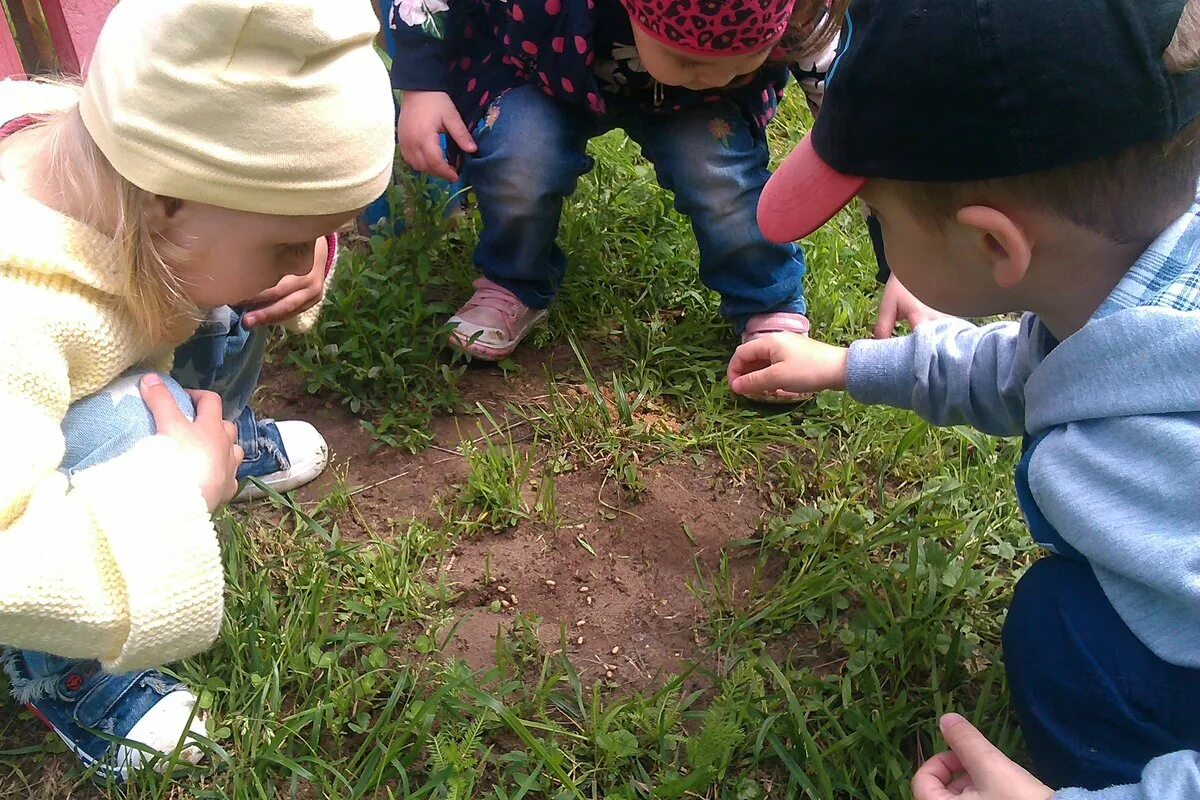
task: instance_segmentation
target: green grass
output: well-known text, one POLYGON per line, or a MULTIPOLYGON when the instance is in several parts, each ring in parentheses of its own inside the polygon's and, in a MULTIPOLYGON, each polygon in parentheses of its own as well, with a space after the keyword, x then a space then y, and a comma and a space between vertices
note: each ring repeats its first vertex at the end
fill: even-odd
MULTIPOLYGON (((574 347, 583 394, 552 374, 544 401, 510 412, 527 422, 533 438, 516 443, 490 418, 480 427, 495 434, 464 450, 471 477, 434 523, 375 521, 372 541, 351 544, 340 537, 339 523, 355 510, 349 487, 336 490, 316 508, 225 519, 229 616, 214 649, 178 667, 211 715, 212 754, 206 766, 99 792, 101 796, 132 798, 611 798, 904 798, 916 760, 938 748, 935 719, 943 710, 962 710, 1007 750, 1019 747, 1013 720, 1006 707, 998 641, 1009 591, 1030 555, 1010 487, 1015 447, 962 430, 933 430, 900 411, 860 407, 841 395, 825 394, 793 411, 765 415, 735 402, 722 378, 734 340, 695 275, 695 241, 633 144, 616 133, 592 143, 598 166, 569 203, 560 238, 574 265, 547 327, 533 336, 533 348, 574 347), (582 683, 569 662, 537 644, 537 620, 523 617, 497 649, 495 667, 478 674, 439 656, 452 625, 452 591, 434 577, 459 539, 533 517, 555 524, 555 476, 592 463, 634 500, 650 464, 687 464, 690 457, 715 461, 726 480, 759 488, 768 512, 734 549, 758 559, 766 579, 747 597, 734 593, 730 564, 695 579, 713 649, 712 692, 692 693, 682 675, 654 693, 623 695, 582 683), (828 664, 782 658, 788 643, 803 640, 828 657, 828 664), (532 477, 541 487, 533 500, 515 488, 532 477), (645 423, 648 410, 673 420, 667 427, 645 423)), ((446 234, 434 209, 417 209, 412 233, 399 239, 377 238, 346 262, 320 328, 286 355, 311 388, 362 415, 382 445, 419 449, 428 443, 430 418, 472 403, 458 391, 464 367, 439 349, 437 327, 468 287, 475 220, 446 234)), ((841 343, 869 333, 876 304, 871 250, 857 219, 847 212, 807 242, 811 312, 819 337, 841 343)), ((51 766, 70 763, 53 748, 0 753, 0 797, 92 796, 86 777, 51 766)), ((793 98, 778 132, 777 153, 804 123, 793 98)))

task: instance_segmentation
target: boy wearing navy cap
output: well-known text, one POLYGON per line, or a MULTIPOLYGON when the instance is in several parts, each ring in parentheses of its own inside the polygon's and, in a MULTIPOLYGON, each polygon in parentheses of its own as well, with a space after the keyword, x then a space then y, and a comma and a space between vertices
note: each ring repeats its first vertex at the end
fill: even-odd
POLYGON ((738 394, 846 389, 858 400, 910 409, 937 425, 969 424, 991 434, 1025 437, 1016 479, 1018 498, 1034 538, 1049 552, 1019 580, 1002 637, 1012 698, 1038 780, 1007 760, 959 716, 941 722, 953 751, 926 763, 913 783, 918 800, 952 798, 1200 798, 1200 454, 1200 72, 1200 0, 856 0, 849 11, 844 50, 830 73, 823 111, 812 132, 777 172, 762 195, 758 220, 768 238, 780 242, 809 234, 857 195, 877 214, 891 267, 905 286, 930 306, 967 317, 1027 311, 1021 321, 978 327, 958 319, 931 323, 901 340, 856 342, 846 349, 782 333, 742 345, 730 366, 729 379, 738 394))

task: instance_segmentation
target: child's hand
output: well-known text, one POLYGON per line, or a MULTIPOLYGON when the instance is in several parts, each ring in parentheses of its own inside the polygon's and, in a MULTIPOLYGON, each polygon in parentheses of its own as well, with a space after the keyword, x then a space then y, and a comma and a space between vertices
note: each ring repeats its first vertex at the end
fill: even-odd
POLYGON ((173 439, 181 449, 190 468, 190 474, 180 477, 185 480, 192 479, 200 488, 211 513, 232 499, 237 491, 236 472, 244 457, 244 452, 238 443, 236 425, 222 419, 222 403, 219 396, 212 392, 188 391, 195 405, 195 421, 189 421, 179 408, 174 397, 157 374, 149 374, 142 379, 140 389, 142 398, 154 418, 158 433, 173 439))
POLYGON ((880 302, 879 315, 874 334, 875 339, 886 339, 892 336, 899 321, 906 321, 914 330, 920 325, 930 321, 945 318, 946 315, 924 304, 905 288, 893 273, 888 279, 880 302))
POLYGON ((443 92, 420 92, 410 91, 404 93, 397 128, 398 140, 403 158, 416 171, 436 176, 451 182, 458 181, 458 173, 446 162, 439 136, 443 132, 449 134, 464 152, 473 153, 477 147, 462 118, 449 95, 443 92))
POLYGON ((255 309, 244 316, 242 321, 246 328, 251 328, 283 322, 300 314, 317 304, 323 296, 329 252, 327 239, 322 238, 315 244, 313 268, 305 275, 287 275, 274 287, 247 302, 255 309))
POLYGON ((951 750, 937 755, 922 765, 911 782, 915 800, 951 800, 958 797, 967 800, 1051 800, 1054 792, 1004 755, 964 718, 956 714, 948 714, 941 718, 940 727, 951 750))
POLYGON ((728 377, 733 392, 748 397, 759 397, 772 394, 777 390, 799 394, 811 393, 827 389, 846 389, 846 366, 848 349, 825 344, 797 334, 775 333, 746 342, 738 348, 729 364, 728 377))

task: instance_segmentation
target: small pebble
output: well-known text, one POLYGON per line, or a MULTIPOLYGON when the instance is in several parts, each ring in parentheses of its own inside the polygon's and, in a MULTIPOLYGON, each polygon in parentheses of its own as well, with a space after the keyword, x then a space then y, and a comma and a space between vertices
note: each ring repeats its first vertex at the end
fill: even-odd
POLYGON ((577 646, 578 645, 583 645, 584 643, 584 637, 580 636, 576 641, 577 646))
POLYGON ((583 627, 587 624, 585 619, 581 619, 576 622, 576 627, 583 627))
POLYGON ((586 585, 579 587, 579 593, 586 593, 590 591, 589 587, 586 585))
POLYGON ((611 654, 615 655, 619 653, 620 651, 620 646, 616 646, 611 649, 611 654))
POLYGON ((587 605, 591 606, 593 603, 593 598, 589 595, 587 598, 587 605))
POLYGON ((606 678, 611 679, 613 678, 613 673, 612 671, 608 671, 607 673, 606 671, 606 678))
POLYGON ((511 604, 510 602, 506 600, 502 600, 501 603, 502 608, 508 608, 512 605, 511 604))
POLYGON ((511 595, 510 600, 512 604, 514 606, 518 604, 518 599, 516 595, 514 594, 515 595, 511 595))
POLYGON ((557 586, 557 585, 556 581, 552 580, 546 580, 545 585, 551 588, 553 588, 557 586))
POLYGON ((503 594, 507 593, 508 591, 507 587, 501 585, 497 587, 497 589, 498 593, 503 594))

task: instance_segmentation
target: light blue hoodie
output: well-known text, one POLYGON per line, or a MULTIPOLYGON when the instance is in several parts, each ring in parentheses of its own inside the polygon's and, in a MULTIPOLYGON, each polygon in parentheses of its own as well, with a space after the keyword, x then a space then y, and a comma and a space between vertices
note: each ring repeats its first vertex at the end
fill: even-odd
MULTIPOLYGON (((994 435, 1026 435, 1027 448, 1018 477, 1018 494, 1035 538, 1051 549, 1087 559, 1112 605, 1132 631, 1159 658, 1180 666, 1200 670, 1200 203, 1159 237, 1082 329, 1059 344, 1036 316, 980 328, 957 319, 923 325, 914 335, 892 340, 855 342, 848 363, 848 391, 860 402, 905 407, 937 425, 967 424, 994 435)), ((1059 800, 1195 800, 1200 797, 1200 753, 1181 752, 1159 758, 1147 767, 1142 784, 1096 792, 1069 789, 1058 793, 1059 800)))

